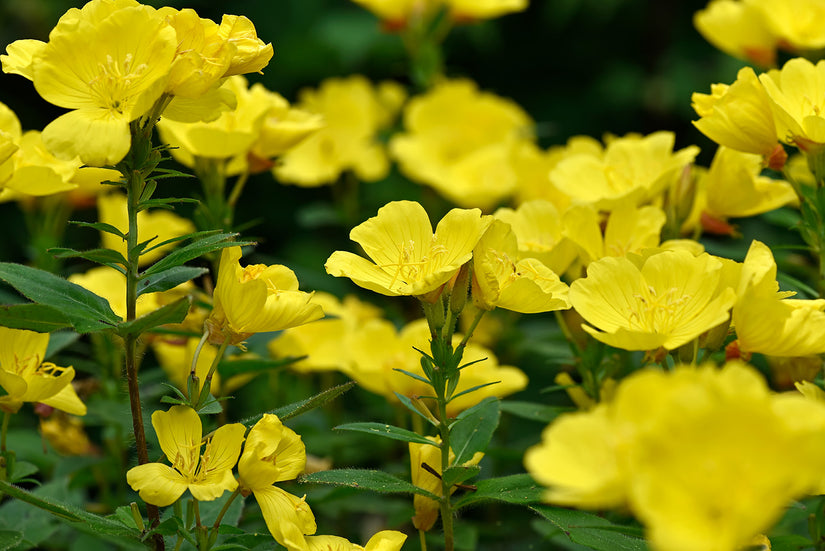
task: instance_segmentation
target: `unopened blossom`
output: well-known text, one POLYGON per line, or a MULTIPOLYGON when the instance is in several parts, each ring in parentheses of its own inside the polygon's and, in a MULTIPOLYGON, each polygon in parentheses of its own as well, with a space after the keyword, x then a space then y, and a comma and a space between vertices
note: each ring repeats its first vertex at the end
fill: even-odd
POLYGON ((815 64, 803 58, 794 58, 785 63, 781 70, 763 74, 759 78, 765 89, 770 100, 770 105, 776 125, 776 132, 783 142, 794 145, 805 151, 814 146, 825 144, 825 96, 821 92, 825 86, 825 60, 815 64))

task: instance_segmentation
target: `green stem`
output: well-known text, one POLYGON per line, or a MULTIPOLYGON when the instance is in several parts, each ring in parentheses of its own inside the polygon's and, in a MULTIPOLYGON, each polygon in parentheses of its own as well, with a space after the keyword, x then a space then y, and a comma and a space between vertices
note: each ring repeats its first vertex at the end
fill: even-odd
MULTIPOLYGON (((442 497, 440 501, 440 512, 442 519, 442 525, 444 536, 445 551, 453 551, 454 547, 454 539, 453 516, 451 501, 450 485, 447 484, 442 476, 441 482, 442 488, 442 497)), ((446 409, 446 400, 444 396, 444 388, 439 392, 438 401, 439 431, 441 438, 441 459, 442 472, 443 474, 450 465, 449 457, 450 447, 450 429, 446 409)))
POLYGON ((241 491, 239 486, 231 495, 220 511, 213 525, 213 530, 216 531, 219 529, 222 519, 228 511, 233 501, 237 498, 241 491))
POLYGON ((2 427, 0 434, 0 452, 7 452, 6 440, 9 423, 11 415, 8 411, 5 411, 3 416, 2 427))
POLYGON ((421 551, 427 551, 426 536, 426 532, 422 530, 418 530, 419 534, 420 546, 421 551))

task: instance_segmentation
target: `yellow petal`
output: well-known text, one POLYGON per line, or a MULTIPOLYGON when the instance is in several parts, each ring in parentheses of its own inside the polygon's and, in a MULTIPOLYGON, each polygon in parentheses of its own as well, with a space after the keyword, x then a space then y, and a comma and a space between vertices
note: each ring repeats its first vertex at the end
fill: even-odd
POLYGON ((168 466, 157 463, 149 463, 131 468, 126 474, 127 482, 134 490, 138 491, 141 498, 144 502, 163 507, 174 503, 183 493, 187 488, 187 482, 180 473, 168 466))
POLYGON ((159 410, 152 413, 152 424, 157 434, 160 446, 169 461, 185 475, 193 475, 198 464, 202 435, 202 425, 199 417, 193 408, 182 406, 173 406, 166 412, 159 410))
POLYGON ((268 529, 276 541, 289 549, 306 549, 305 534, 315 534, 316 526, 314 515, 305 501, 274 486, 270 486, 254 490, 255 499, 260 507, 268 529))
POLYGON ((74 110, 62 115, 47 125, 42 132, 43 142, 52 154, 59 159, 71 159, 78 156, 85 164, 92 166, 102 166, 113 165, 121 161, 129 150, 131 143, 128 120, 107 110, 91 108, 74 110))

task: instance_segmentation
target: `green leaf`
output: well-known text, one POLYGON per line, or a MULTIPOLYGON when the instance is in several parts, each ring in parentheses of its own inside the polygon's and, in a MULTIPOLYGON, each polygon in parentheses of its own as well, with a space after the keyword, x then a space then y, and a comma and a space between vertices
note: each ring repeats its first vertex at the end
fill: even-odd
POLYGON ((138 532, 125 526, 119 521, 90 513, 80 508, 36 495, 4 481, 0 481, 0 493, 10 496, 46 511, 63 520, 75 523, 81 523, 96 532, 102 534, 118 536, 139 537, 138 532))
POLYGON ((501 477, 481 480, 476 483, 476 490, 468 493, 454 503, 455 509, 483 502, 494 501, 523 505, 540 502, 544 489, 536 483, 529 474, 517 474, 501 477))
POLYGON ((220 234, 211 235, 195 241, 174 251, 151 266, 141 274, 141 278, 151 275, 156 274, 173 267, 179 266, 204 254, 232 246, 240 246, 252 244, 255 242, 247 241, 232 241, 239 234, 233 233, 218 233, 220 234))
POLYGON ((0 551, 5 551, 16 548, 23 540, 23 533, 17 531, 7 530, 0 530, 0 551))
POLYGON ((505 412, 519 417, 544 423, 549 423, 561 414, 569 412, 575 411, 575 408, 560 406, 549 406, 544 404, 519 401, 514 401, 506 400, 501 402, 501 410, 505 412))
POLYGON ((357 469, 336 469, 332 470, 321 471, 302 476, 298 481, 304 483, 315 483, 349 487, 368 490, 383 493, 395 493, 418 494, 434 499, 439 499, 439 497, 402 479, 396 477, 382 471, 357 469))
MULTIPOLYGON (((350 380, 350 382, 333 387, 304 400, 297 402, 269 411, 268 413, 277 415, 282 421, 296 416, 322 406, 336 398, 353 387, 356 383, 350 380)), ((240 422, 243 424, 249 426, 260 420, 264 416, 262 414, 247 418, 240 422)))
POLYGON ((303 358, 300 357, 290 357, 277 360, 257 359, 234 359, 221 361, 218 366, 218 371, 221 377, 230 377, 241 374, 266 372, 285 367, 303 358))
POLYGON ((117 333, 124 338, 128 335, 139 335, 153 328, 161 325, 179 323, 183 321, 189 310, 191 303, 191 297, 185 296, 177 300, 132 321, 120 323, 117 328, 117 333))
POLYGON ((86 227, 107 233, 112 234, 124 240, 127 238, 125 234, 116 227, 110 224, 101 222, 97 222, 93 223, 78 221, 70 221, 69 223, 82 227, 86 227))
POLYGON ((205 402, 197 411, 200 415, 207 415, 218 414, 223 411, 223 407, 220 401, 210 394, 208 398, 205 402))
POLYGON ((0 279, 5 281, 35 303, 44 304, 60 311, 78 333, 88 333, 112 328, 122 320, 113 312, 107 300, 78 285, 43 270, 18 264, 0 262, 0 279))
POLYGON ((183 266, 176 266, 150 276, 139 278, 137 289, 138 296, 146 293, 159 292, 165 291, 173 288, 180 284, 200 276, 208 272, 208 268, 183 266))
POLYGON ((212 235, 216 235, 222 232, 219 230, 204 230, 188 234, 172 237, 161 242, 154 244, 145 251, 144 254, 154 249, 185 240, 193 240, 212 235))
POLYGON ((471 459, 475 453, 486 449, 499 422, 500 416, 500 402, 498 398, 488 396, 478 404, 460 413, 450 429, 450 445, 455 455, 454 464, 459 465, 471 459))
POLYGON ((6 306, 0 304, 0 326, 16 329, 22 329, 46 333, 72 326, 60 311, 47 305, 31 303, 6 306))
POLYGON ((399 368, 393 368, 393 370, 404 374, 414 379, 422 382, 429 386, 432 386, 432 384, 429 380, 424 377, 406 370, 399 368))
POLYGON ((457 484, 460 484, 473 477, 478 475, 481 469, 477 466, 469 466, 453 465, 446 470, 442 475, 442 479, 450 486, 457 484))
POLYGON ((332 430, 342 430, 372 434, 396 440, 430 445, 438 447, 438 444, 414 432, 398 427, 392 425, 374 422, 356 422, 336 426, 332 430))
POLYGON ((413 403, 410 398, 397 392, 394 392, 395 395, 404 406, 411 411, 433 425, 437 427, 438 423, 432 416, 428 416, 417 408, 413 403))
POLYGON ((17 482, 29 476, 38 472, 39 468, 35 465, 26 461, 15 461, 13 465, 13 469, 10 474, 11 482, 17 482))
POLYGON ((813 544, 809 538, 799 535, 793 534, 770 537, 771 551, 797 551, 801 549, 805 549, 813 546, 813 544))
POLYGON ((451 401, 459 397, 470 393, 485 387, 500 383, 502 381, 493 381, 473 386, 454 395, 451 395, 449 399, 451 401))
POLYGON ((571 542, 586 546, 596 551, 647 551, 647 545, 643 539, 627 535, 621 532, 626 528, 614 524, 605 519, 586 512, 543 505, 538 505, 530 508, 556 526, 569 538, 571 542))
POLYGON ((121 266, 127 266, 128 262, 120 252, 110 249, 100 248, 83 251, 67 248, 50 248, 46 251, 58 258, 82 258, 102 265, 114 267, 121 266))
POLYGON ((199 203, 198 199, 188 198, 157 198, 138 202, 138 212, 151 208, 160 208, 170 210, 174 210, 173 204, 178 203, 199 203))
POLYGON ((149 200, 155 191, 157 186, 157 182, 153 179, 145 180, 145 184, 139 198, 139 202, 144 202, 149 200))

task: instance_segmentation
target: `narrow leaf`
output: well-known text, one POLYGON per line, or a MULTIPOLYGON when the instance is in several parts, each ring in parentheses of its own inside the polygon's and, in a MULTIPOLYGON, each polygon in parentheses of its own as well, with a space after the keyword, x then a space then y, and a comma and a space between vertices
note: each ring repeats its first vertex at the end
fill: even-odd
POLYGON ((101 222, 97 222, 93 223, 78 221, 70 221, 69 223, 82 227, 90 228, 99 231, 112 234, 122 239, 126 240, 126 235, 120 230, 116 227, 110 224, 101 222))
POLYGON ((414 379, 424 383, 429 386, 433 385, 429 380, 424 377, 400 368, 393 368, 394 371, 398 371, 414 379))
POLYGON ((119 264, 125 266, 127 265, 127 261, 122 254, 115 250, 102 248, 80 251, 68 248, 51 248, 46 251, 58 258, 82 258, 102 265, 119 264))
POLYGON ((493 381, 486 383, 480 384, 464 390, 450 397, 449 400, 453 400, 459 397, 470 393, 485 387, 500 383, 502 381, 493 381))
POLYGON ((524 505, 540 502, 544 489, 535 482, 529 474, 517 474, 496 478, 481 480, 476 483, 476 490, 466 494, 454 503, 455 509, 483 502, 494 501, 524 505))
POLYGON ((575 408, 560 406, 549 406, 544 404, 519 401, 513 401, 507 400, 501 402, 501 410, 508 413, 524 419, 532 420, 544 423, 549 423, 561 414, 569 412, 575 411, 575 408))
POLYGON ((451 447, 456 456, 453 464, 459 465, 471 459, 475 453, 486 449, 499 422, 500 416, 500 401, 494 397, 488 397, 475 406, 459 414, 456 421, 451 427, 450 440, 451 447))
POLYGON ((145 270, 141 277, 147 276, 159 273, 170 268, 181 265, 189 261, 199 257, 207 253, 231 246, 241 246, 254 243, 247 241, 232 241, 239 234, 231 233, 222 233, 211 235, 193 242, 174 251, 145 270))
POLYGON ((138 296, 145 293, 160 292, 168 290, 173 288, 180 284, 200 276, 208 272, 208 268, 183 266, 176 266, 150 276, 139 279, 137 292, 138 296))
POLYGON ((138 211, 142 211, 151 208, 160 208, 170 210, 174 210, 173 204, 178 203, 199 203, 198 200, 191 198, 157 198, 138 202, 138 211))
POLYGON ((9 530, 0 530, 0 551, 5 551, 17 548, 20 543, 22 542, 24 534, 21 532, 9 530))
POLYGON ((122 320, 113 312, 107 300, 78 285, 46 271, 18 264, 0 262, 0 279, 5 281, 35 303, 44 304, 60 311, 77 332, 86 333, 111 328, 122 320))
MULTIPOLYGON (((347 383, 333 387, 302 401, 297 402, 269 411, 268 413, 277 415, 282 421, 296 416, 322 406, 336 398, 353 387, 356 383, 351 381, 347 383)), ((249 426, 260 420, 264 414, 260 414, 240 421, 245 425, 249 426)))
POLYGON ((414 432, 395 426, 381 423, 371 422, 356 422, 336 426, 332 430, 342 430, 372 434, 396 440, 430 445, 438 447, 438 444, 414 432))
POLYGON ((543 505, 537 505, 530 508, 536 512, 556 526, 569 538, 571 542, 586 546, 596 551, 647 551, 647 545, 643 539, 627 535, 622 533, 623 527, 611 523, 605 519, 591 513, 543 505))
POLYGON ((185 240, 194 240, 211 235, 215 235, 221 233, 221 230, 206 230, 197 232, 173 237, 153 245, 147 249, 144 253, 163 246, 185 240))
POLYGON ((396 477, 382 471, 355 469, 333 469, 335 470, 321 471, 305 475, 299 478, 300 483, 315 483, 349 487, 368 490, 383 493, 395 493, 418 494, 434 499, 439 499, 439 497, 402 479, 396 477))
POLYGON ((397 392, 394 392, 395 395, 404 406, 411 411, 433 425, 438 427, 438 422, 431 416, 433 415, 428 416, 423 412, 418 409, 408 397, 397 392))
POLYGON ((442 479, 450 486, 457 484, 460 484, 473 477, 478 475, 481 469, 477 466, 465 466, 455 465, 448 468, 442 475, 442 479))
POLYGON ((43 304, 27 303, 14 305, 0 305, 0 326, 16 329, 22 329, 46 333, 66 328, 71 326, 64 315, 56 309, 43 304))
POLYGON ((117 333, 124 338, 129 335, 139 335, 153 328, 161 325, 179 323, 183 321, 189 310, 191 303, 191 297, 185 296, 156 310, 129 322, 124 322, 118 325, 117 333))

